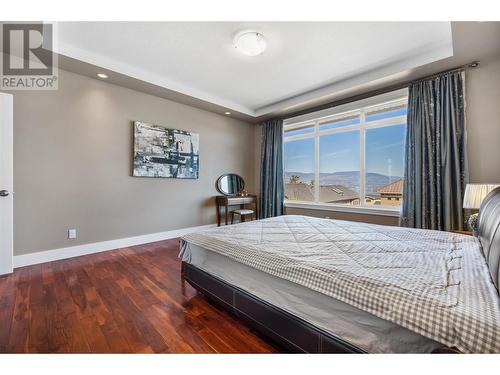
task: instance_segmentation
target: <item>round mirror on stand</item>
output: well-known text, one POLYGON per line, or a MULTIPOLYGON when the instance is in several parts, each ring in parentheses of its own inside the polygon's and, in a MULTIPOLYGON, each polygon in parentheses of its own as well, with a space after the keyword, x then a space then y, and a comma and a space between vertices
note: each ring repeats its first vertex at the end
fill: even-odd
POLYGON ((244 179, 240 176, 236 174, 229 173, 221 176, 217 179, 216 186, 217 190, 222 194, 228 196, 236 195, 239 191, 245 187, 245 183, 244 179))

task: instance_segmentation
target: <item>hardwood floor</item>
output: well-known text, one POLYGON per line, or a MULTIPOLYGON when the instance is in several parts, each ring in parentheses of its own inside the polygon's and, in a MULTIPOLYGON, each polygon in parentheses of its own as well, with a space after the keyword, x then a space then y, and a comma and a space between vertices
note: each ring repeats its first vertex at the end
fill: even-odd
POLYGON ((14 273, 0 278, 0 352, 5 353, 232 353, 269 353, 279 351, 238 320, 212 305, 188 284, 181 281, 178 254, 178 240, 168 240, 150 244, 116 250, 16 269, 14 273))

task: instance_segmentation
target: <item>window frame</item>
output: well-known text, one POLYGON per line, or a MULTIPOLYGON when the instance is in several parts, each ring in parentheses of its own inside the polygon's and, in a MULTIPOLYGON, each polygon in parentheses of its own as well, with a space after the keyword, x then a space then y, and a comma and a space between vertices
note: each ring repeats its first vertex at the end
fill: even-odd
MULTIPOLYGON (((284 200, 285 207, 291 207, 346 212, 367 213, 388 216, 399 216, 401 208, 388 206, 370 206, 365 204, 366 194, 365 190, 366 174, 366 131, 368 130, 404 124, 408 123, 406 115, 366 122, 366 113, 375 110, 405 104, 407 105, 408 97, 408 89, 399 90, 342 105, 332 108, 288 119, 283 122, 283 154, 285 143, 305 139, 314 139, 314 202, 300 202, 284 200), (319 202, 320 176, 320 137, 350 131, 359 131, 360 195, 360 205, 356 206, 319 202), (359 115, 359 124, 349 125, 331 129, 321 130, 319 125, 354 115, 359 115), (314 123, 314 132, 290 136, 285 136, 285 132, 305 125, 314 123)), ((283 181, 285 181, 285 171, 283 171, 283 181)))

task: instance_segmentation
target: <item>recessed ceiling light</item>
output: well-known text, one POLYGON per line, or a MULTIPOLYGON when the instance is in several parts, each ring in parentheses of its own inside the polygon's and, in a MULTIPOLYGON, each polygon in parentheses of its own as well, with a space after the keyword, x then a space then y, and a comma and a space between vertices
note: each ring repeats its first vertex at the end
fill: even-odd
POLYGON ((97 76, 100 78, 105 79, 109 78, 107 77, 109 76, 103 73, 98 73, 97 76))
POLYGON ((262 53, 266 50, 267 44, 266 40, 263 34, 255 31, 245 31, 237 34, 234 40, 234 46, 242 53, 248 56, 256 56, 262 53))
POLYGON ((228 111, 227 112, 226 110, 225 115, 229 115, 232 113, 228 111))

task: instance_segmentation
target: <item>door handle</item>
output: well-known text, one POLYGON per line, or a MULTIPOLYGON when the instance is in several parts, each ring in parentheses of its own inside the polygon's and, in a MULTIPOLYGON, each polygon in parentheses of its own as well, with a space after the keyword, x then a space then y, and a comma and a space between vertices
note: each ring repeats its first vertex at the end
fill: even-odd
POLYGON ((9 191, 5 190, 0 190, 0 197, 5 197, 9 196, 9 191))

